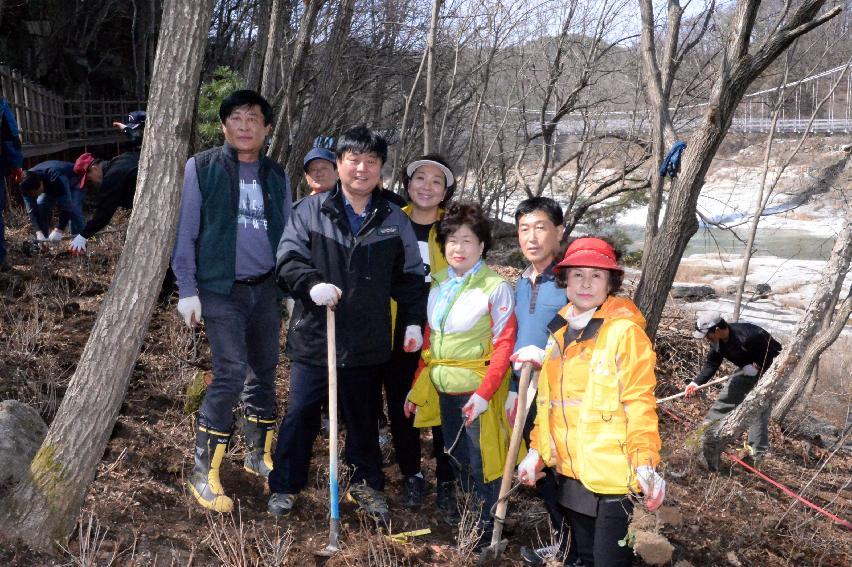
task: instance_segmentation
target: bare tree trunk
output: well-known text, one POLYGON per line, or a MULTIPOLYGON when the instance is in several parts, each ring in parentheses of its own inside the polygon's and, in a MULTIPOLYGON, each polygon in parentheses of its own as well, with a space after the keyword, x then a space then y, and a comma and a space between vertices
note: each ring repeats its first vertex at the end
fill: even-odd
POLYGON ((852 287, 837 312, 833 314, 830 324, 823 330, 807 348, 803 356, 800 364, 783 394, 773 409, 772 418, 778 421, 783 421, 791 410, 801 398, 803 392, 810 384, 816 380, 816 372, 819 359, 823 352, 833 344, 840 335, 852 314, 852 287))
POLYGON ((293 187, 298 187, 302 177, 302 158, 311 146, 311 141, 318 135, 326 120, 330 119, 331 98, 337 84, 334 78, 338 77, 341 59, 340 54, 345 45, 351 26, 355 0, 341 0, 337 11, 328 41, 324 48, 323 56, 318 65, 327 73, 328 80, 318 81, 309 106, 299 125, 298 131, 294 138, 292 149, 287 157, 287 169, 293 187))
MULTIPOLYGON (((787 378, 802 369, 802 376, 808 376, 807 366, 815 364, 821 352, 830 345, 842 329, 852 308, 852 299, 848 296, 831 326, 821 333, 825 314, 838 298, 852 260, 852 210, 848 210, 844 226, 837 238, 827 265, 822 275, 822 281, 805 313, 798 323, 789 342, 767 372, 739 406, 726 416, 717 427, 708 429, 704 437, 704 453, 711 467, 717 465, 720 449, 731 442, 747 428, 755 417, 771 405, 788 385, 787 378)), ((803 379, 789 386, 797 388, 802 386, 803 379)))
MULTIPOLYGON (((804 0, 794 12, 752 51, 750 44, 760 2, 756 0, 739 0, 731 19, 731 38, 726 47, 710 98, 710 103, 698 127, 693 133, 683 154, 681 170, 670 191, 665 217, 657 235, 648 247, 642 263, 653 268, 643 270, 635 295, 635 301, 646 318, 648 336, 654 337, 677 269, 688 241, 697 232, 696 205, 708 169, 729 128, 736 108, 749 85, 797 38, 831 19, 841 11, 838 6, 821 15, 819 13, 826 0, 804 0)), ((642 13, 643 38, 650 33, 653 42, 653 21, 643 8, 642 13)), ((668 107, 668 97, 663 97, 657 108, 668 107)))
POLYGON ((293 122, 298 104, 297 95, 302 82, 305 63, 310 52, 311 40, 316 24, 318 14, 326 0, 312 0, 307 6, 302 16, 293 49, 290 72, 287 78, 284 100, 281 106, 272 134, 269 155, 281 164, 287 161, 292 142, 293 122))
POLYGON ((434 89, 434 70, 435 65, 434 61, 435 39, 442 2, 442 0, 434 0, 432 8, 431 21, 427 41, 426 82, 426 89, 423 110, 423 123, 424 133, 423 154, 430 154, 433 150, 433 127, 432 123, 434 111, 433 93, 434 89))
POLYGON ((292 14, 292 0, 272 0, 268 37, 263 65, 261 84, 261 93, 267 100, 272 101, 282 84, 281 67, 281 60, 285 55, 290 18, 292 14))
MULTIPOLYGON (((399 149, 395 154, 391 167, 391 176, 388 185, 385 187, 393 192, 397 179, 397 171, 401 160, 406 157, 408 137, 407 132, 407 122, 410 109, 423 69, 428 57, 427 52, 424 52, 410 90, 405 100, 403 114, 401 119, 399 149)), ((426 153, 424 142, 424 152, 426 153)))
POLYGON ((175 93, 195 93, 197 88, 214 0, 188 2, 168 0, 165 6, 148 106, 149 124, 141 155, 135 204, 128 229, 126 243, 118 263, 112 286, 106 296, 79 363, 45 439, 30 467, 31 476, 7 492, 0 506, 0 532, 18 537, 35 549, 50 550, 57 543, 65 543, 73 529, 89 485, 93 479, 119 412, 165 273, 173 241, 179 201, 179 188, 191 130, 191 119, 195 101, 192 97, 176 97, 175 93))
POLYGON ((246 73, 246 88, 258 91, 260 90, 263 67, 271 29, 270 20, 272 4, 272 0, 259 0, 259 4, 255 12, 254 24, 257 29, 256 39, 251 51, 248 69, 246 73))

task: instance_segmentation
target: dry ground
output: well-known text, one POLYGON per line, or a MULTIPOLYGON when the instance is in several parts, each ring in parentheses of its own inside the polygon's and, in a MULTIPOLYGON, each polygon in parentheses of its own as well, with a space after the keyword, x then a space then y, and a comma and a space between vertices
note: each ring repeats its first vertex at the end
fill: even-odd
MULTIPOLYGON (((240 503, 233 516, 204 515, 183 487, 191 466, 192 446, 191 416, 184 413, 185 387, 198 366, 209 367, 209 354, 203 338, 197 343, 175 315, 174 300, 156 309, 118 421, 88 496, 77 532, 59 559, 38 555, 10 542, 0 544, 0 565, 314 565, 314 551, 325 546, 327 534, 326 440, 317 442, 314 471, 316 481, 300 498, 298 510, 286 521, 275 521, 266 514, 266 487, 241 468, 243 446, 236 443, 225 462, 222 476, 226 488, 240 503)), ((705 472, 699 465, 682 424, 661 413, 668 511, 665 521, 651 518, 650 524, 674 545, 673 563, 684 559, 694 565, 807 565, 846 566, 852 562, 852 535, 809 511, 739 467, 726 464, 718 475, 705 472)), ((120 233, 107 235, 91 244, 88 258, 72 258, 58 250, 28 258, 17 248, 26 237, 23 229, 8 232, 14 272, 0 276, 0 399, 16 398, 36 406, 49 423, 67 385, 105 293, 122 239, 120 233)), ((460 535, 443 524, 430 498, 422 509, 412 513, 393 505, 393 532, 430 527, 433 533, 402 543, 390 541, 363 523, 350 505, 342 505, 344 550, 327 565, 472 565, 468 531, 460 535)), ((842 517, 850 517, 852 456, 842 451, 833 454, 809 439, 786 435, 773 426, 774 451, 763 471, 796 490, 811 482, 804 495, 842 517)), ((675 313, 665 320, 660 343, 659 396, 676 392, 697 367, 701 354, 685 332, 688 326, 675 313)), ((511 503, 510 545, 500 565, 518 565, 518 546, 550 539, 544 511, 531 493, 522 491, 511 503)), ((706 396, 697 402, 671 404, 677 414, 698 421, 709 404, 706 396)), ((282 413, 286 408, 288 363, 282 359, 278 384, 282 413)), ((401 494, 401 482, 395 465, 386 468, 392 502, 401 494)), ((23 226, 24 218, 13 214, 8 225, 23 226)))

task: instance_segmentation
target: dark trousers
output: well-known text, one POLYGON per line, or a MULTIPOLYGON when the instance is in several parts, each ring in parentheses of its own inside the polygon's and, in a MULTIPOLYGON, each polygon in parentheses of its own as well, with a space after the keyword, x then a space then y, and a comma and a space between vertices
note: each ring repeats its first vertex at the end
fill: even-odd
POLYGON ((279 358, 280 314, 274 277, 256 285, 235 284, 228 295, 199 290, 203 319, 212 354, 214 380, 207 389, 199 413, 199 420, 206 425, 220 431, 230 431, 233 425, 233 408, 241 396, 247 412, 268 419, 274 419, 276 410, 275 387, 276 368, 279 358))
POLYGON ((583 562, 584 567, 628 567, 632 564, 633 552, 631 547, 627 545, 621 546, 617 543, 627 537, 629 523, 634 504, 626 497, 610 496, 601 496, 598 501, 597 518, 565 509, 566 515, 570 523, 573 541, 576 545, 577 554, 583 562))
MULTIPOLYGON (((280 428, 273 458, 274 468, 269 477, 269 484, 271 492, 295 494, 301 491, 307 483, 313 444, 320 431, 321 417, 321 407, 328 394, 328 375, 326 366, 315 366, 294 361, 291 366, 290 387, 287 410, 280 428)), ((378 437, 378 416, 381 397, 379 367, 368 366, 355 368, 337 368, 338 386, 338 403, 346 428, 345 459, 353 469, 351 480, 353 484, 363 481, 376 490, 384 490, 384 475, 382 469, 382 458, 378 437)))
MULTIPOLYGON (((563 554, 569 550, 569 544, 568 529, 569 525, 565 509, 558 504, 558 483, 555 471, 550 468, 544 468, 545 476, 536 483, 536 488, 550 519, 552 529, 556 532, 558 540, 560 541, 563 554)), ((533 428, 537 412, 536 400, 534 397, 524 425, 523 437, 528 448, 529 447, 530 435, 533 428)), ((567 559, 570 560, 577 559, 573 544, 567 559)))
POLYGON ((0 264, 5 263, 7 254, 5 240, 5 228, 4 215, 6 200, 6 191, 5 178, 0 171, 0 264))
POLYGON ((461 487, 464 491, 474 496, 474 503, 482 505, 480 520, 480 527, 490 527, 493 523, 491 509, 498 500, 501 482, 499 478, 485 483, 480 444, 480 422, 478 418, 469 426, 464 425, 464 417, 461 410, 468 400, 470 395, 450 395, 439 392, 439 401, 442 424, 445 436, 444 440, 446 448, 450 450, 460 430, 464 429, 451 453, 454 460, 450 459, 461 487))
MULTIPOLYGON (((727 382, 708 412, 704 422, 714 424, 714 427, 729 413, 739 405, 758 382, 760 376, 751 376, 739 375, 733 377, 727 382)), ((757 454, 763 454, 769 451, 769 434, 768 427, 772 409, 771 406, 756 416, 750 426, 748 433, 748 441, 757 454)))
MULTIPOLYGON (((413 425, 413 418, 406 418, 404 414, 404 402, 411 387, 414 375, 420 360, 420 351, 408 353, 398 348, 393 351, 391 359, 382 369, 382 380, 388 407, 388 416, 396 458, 401 474, 405 477, 413 476, 421 472, 421 449, 420 430, 413 425)), ((436 481, 443 482, 454 480, 454 475, 448 458, 444 451, 444 440, 441 426, 432 427, 432 449, 436 464, 436 481)))

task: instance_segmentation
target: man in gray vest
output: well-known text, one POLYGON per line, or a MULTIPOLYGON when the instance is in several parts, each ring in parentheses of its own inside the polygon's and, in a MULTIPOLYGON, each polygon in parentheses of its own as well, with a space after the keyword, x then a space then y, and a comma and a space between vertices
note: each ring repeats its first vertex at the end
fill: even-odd
POLYGON ((201 506, 219 512, 231 512, 233 504, 220 483, 219 470, 232 431, 234 406, 241 397, 245 407, 244 433, 248 450, 243 467, 250 472, 266 478, 273 467, 270 452, 276 417, 275 378, 279 355, 280 311, 274 274, 275 252, 293 204, 288 177, 280 165, 260 153, 272 126, 272 107, 255 91, 239 90, 226 97, 219 110, 226 144, 191 157, 186 165, 181 208, 172 265, 179 289, 178 313, 191 328, 203 320, 213 359, 214 378, 203 399, 196 425, 195 465, 187 485, 201 506))

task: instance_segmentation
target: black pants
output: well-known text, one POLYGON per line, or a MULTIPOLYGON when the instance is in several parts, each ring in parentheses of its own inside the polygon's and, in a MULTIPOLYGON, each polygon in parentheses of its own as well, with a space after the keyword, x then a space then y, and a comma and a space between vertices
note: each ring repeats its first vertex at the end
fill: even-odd
MULTIPOLYGON (((313 444, 320 431, 321 404, 327 398, 328 386, 327 367, 310 365, 294 361, 291 366, 290 388, 287 411, 281 425, 273 457, 274 469, 269 476, 269 485, 273 493, 299 493, 307 483, 313 444)), ((370 366, 354 368, 338 368, 338 400, 339 408, 346 426, 345 459, 353 469, 351 480, 353 484, 363 481, 376 490, 384 490, 384 478, 381 453, 378 438, 378 421, 380 393, 379 367, 370 366)))
POLYGON ((632 563, 633 551, 629 545, 619 546, 618 542, 627 536, 629 523, 634 504, 627 497, 611 496, 601 496, 598 501, 597 518, 565 509, 564 509, 571 526, 573 540, 576 544, 577 554, 583 562, 584 567, 629 567, 632 563))
MULTIPOLYGON (((413 418, 406 418, 404 414, 404 404, 406 396, 411 388, 414 375, 420 360, 420 351, 408 353, 397 347, 393 353, 391 359, 382 369, 382 380, 388 407, 388 415, 396 459, 401 473, 405 477, 413 476, 421 472, 421 452, 420 429, 413 427, 413 418)), ((454 480, 454 474, 448 458, 444 451, 444 440, 441 426, 432 427, 432 453, 436 463, 436 481, 443 482, 454 480)))
MULTIPOLYGON (((568 562, 577 560, 576 546, 568 534, 569 523, 566 513, 566 509, 558 504, 558 485, 556 472, 551 468, 544 468, 545 476, 536 482, 536 488, 539 496, 542 500, 550 519, 552 529, 556 532, 558 540, 561 544, 561 552, 568 562)), ((534 398, 524 425, 523 438, 529 448, 530 434, 533 428, 537 412, 536 398, 534 398)))

